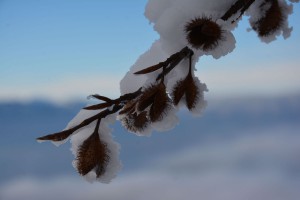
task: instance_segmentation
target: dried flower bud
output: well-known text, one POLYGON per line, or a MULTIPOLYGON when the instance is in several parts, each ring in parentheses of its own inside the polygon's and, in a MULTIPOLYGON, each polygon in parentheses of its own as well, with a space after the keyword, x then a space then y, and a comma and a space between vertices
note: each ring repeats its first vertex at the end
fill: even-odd
POLYGON ((218 44, 221 39, 222 41, 222 32, 221 28, 217 23, 212 21, 211 19, 206 17, 201 17, 203 18, 196 18, 187 23, 185 27, 185 32, 186 30, 187 35, 186 37, 191 46, 196 49, 201 49, 205 51, 209 50, 213 50, 218 44))
POLYGON ((170 100, 166 92, 166 86, 161 81, 161 83, 157 85, 157 92, 156 92, 154 97, 152 106, 151 106, 149 115, 152 122, 160 121, 165 113, 169 108, 170 100))
POLYGON ((139 99, 137 106, 137 110, 139 111, 143 111, 150 106, 150 108, 149 117, 152 122, 155 122, 161 120, 165 112, 169 107, 170 100, 166 92, 166 87, 164 83, 160 82, 159 84, 153 85, 145 89, 145 90, 139 99))
POLYGON ((137 106, 137 110, 139 111, 143 111, 153 103, 155 96, 158 90, 158 85, 152 85, 150 86, 143 91, 143 93, 139 99, 137 106))
POLYGON ((125 127, 128 130, 135 133, 137 132, 141 132, 147 128, 149 124, 149 121, 147 117, 147 111, 144 111, 138 114, 136 113, 131 113, 126 115, 126 116, 122 118, 122 123, 125 127))
POLYGON ((284 19, 283 11, 278 2, 278 0, 267 0, 261 5, 261 9, 266 3, 270 3, 270 7, 269 8, 266 12, 264 17, 260 19, 252 25, 252 28, 257 32, 259 36, 264 37, 268 36, 272 34, 276 31, 282 26, 284 19))
POLYGON ((83 176, 89 173, 90 171, 95 170, 97 177, 98 178, 105 173, 106 167, 108 163, 109 159, 107 145, 102 142, 101 141, 99 135, 97 131, 95 131, 92 135, 87 138, 79 148, 77 154, 77 165, 76 167, 79 173, 83 176))
POLYGON ((172 93, 172 97, 174 105, 177 106, 185 93, 186 86, 185 79, 183 80, 178 81, 173 89, 172 93))
POLYGON ((199 97, 199 90, 191 73, 190 72, 184 80, 182 80, 178 81, 174 88, 172 92, 172 97, 174 105, 176 105, 177 106, 184 95, 185 95, 185 101, 186 105, 189 110, 191 110, 196 107, 195 106, 199 97))
POLYGON ((120 115, 128 113, 131 113, 135 111, 135 108, 137 101, 136 99, 132 100, 131 100, 126 103, 123 108, 119 113, 120 115))

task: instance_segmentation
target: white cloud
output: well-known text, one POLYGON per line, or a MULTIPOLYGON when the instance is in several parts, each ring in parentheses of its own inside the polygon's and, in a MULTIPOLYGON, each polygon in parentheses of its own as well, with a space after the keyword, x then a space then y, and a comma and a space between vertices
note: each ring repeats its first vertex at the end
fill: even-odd
MULTIPOLYGON (((243 96, 252 96, 259 95, 268 96, 272 95, 276 96, 292 94, 300 92, 300 80, 298 76, 300 73, 300 69, 296 63, 288 63, 284 64, 280 63, 274 66, 252 67, 244 67, 239 69, 235 68, 213 68, 201 70, 198 75, 202 82, 206 83, 210 91, 205 96, 218 97, 243 96)), ((84 100, 89 94, 100 93, 112 97, 119 97, 119 83, 123 76, 119 74, 103 74, 101 75, 83 75, 74 76, 63 79, 59 79, 55 82, 48 83, 46 82, 34 85, 10 86, 4 85, 0 85, 0 101, 18 100, 23 101, 38 99, 44 99, 60 103, 64 103, 76 100, 84 100)))
POLYGON ((213 68, 202 70, 198 75, 204 83, 206 83, 209 89, 209 95, 214 96, 225 96, 225 97, 238 95, 239 96, 252 96, 256 95, 271 96, 276 96, 299 93, 300 91, 300 80, 298 75, 300 74, 300 69, 297 63, 276 63, 276 64, 266 63, 270 66, 247 66, 247 64, 240 68, 234 67, 236 68, 213 68))
POLYGON ((11 86, 0 86, 0 100, 4 101, 11 100, 16 100, 25 101, 37 99, 44 99, 49 101, 53 101, 59 103, 65 103, 70 101, 83 100, 90 94, 100 93, 111 97, 115 97, 119 96, 119 80, 121 79, 121 75, 103 74, 98 76, 93 75, 87 76, 86 75, 80 76, 81 75, 76 76, 68 77, 64 79, 59 79, 55 82, 48 83, 44 83, 33 85, 11 86))
POLYGON ((49 179, 24 178, 5 183, 0 186, 0 200, 50 200, 54 199, 59 200, 103 199, 112 200, 150 200, 154 199, 161 200, 170 199, 174 200, 191 199, 222 200, 239 200, 243 199, 252 200, 294 200, 299 198, 300 193, 299 189, 300 181, 299 171, 300 167, 300 159, 299 155, 300 147, 300 136, 297 131, 299 127, 277 127, 267 130, 260 130, 256 133, 242 134, 223 140, 215 140, 207 141, 203 144, 165 157, 150 166, 146 169, 117 177, 111 184, 90 184, 78 177, 60 177, 49 179))
POLYGON ((275 172, 279 174, 292 173, 291 169, 300 169, 300 159, 299 155, 300 149, 300 134, 298 134, 299 126, 281 125, 265 129, 253 130, 246 130, 242 132, 234 133, 229 138, 217 137, 213 137, 210 139, 206 139, 203 143, 195 147, 192 147, 167 158, 161 159, 159 169, 164 169, 164 173, 166 172, 174 174, 194 175, 196 173, 203 174, 219 172, 225 173, 231 173, 235 174, 240 172, 263 173, 275 172))

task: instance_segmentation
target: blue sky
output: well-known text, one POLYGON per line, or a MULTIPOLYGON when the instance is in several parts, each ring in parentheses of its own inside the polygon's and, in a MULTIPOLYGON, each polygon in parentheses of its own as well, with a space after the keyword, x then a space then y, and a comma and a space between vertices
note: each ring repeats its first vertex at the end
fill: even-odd
POLYGON ((180 124, 169 133, 154 134, 151 138, 137 137, 123 130, 118 122, 113 133, 122 146, 121 154, 124 168, 120 175, 109 185, 95 184, 88 184, 77 175, 71 164, 73 157, 69 150, 69 143, 57 149, 49 143, 39 144, 34 141, 36 137, 62 129, 79 108, 60 107, 37 104, 20 105, 11 103, 1 104, 4 101, 29 101, 39 99, 45 99, 59 103, 74 100, 86 101, 86 96, 92 93, 114 96, 119 95, 118 86, 119 82, 126 72, 139 56, 149 48, 154 40, 159 37, 143 15, 146 0, 126 1, 119 0, 0 0, 0 103, 1 124, 0 167, 7 177, 0 180, 0 199, 73 199, 125 199, 184 199, 188 197, 192 199, 252 199, 293 200, 299 197, 300 174, 299 97, 294 98, 289 96, 300 93, 299 65, 300 39, 300 4, 295 4, 295 14, 291 16, 290 24, 295 27, 291 37, 286 41, 281 38, 269 45, 261 43, 253 32, 247 33, 248 24, 246 18, 235 31, 237 46, 234 52, 218 60, 208 57, 203 57, 197 65, 199 78, 208 85, 209 91, 205 98, 251 96, 267 96, 267 99, 260 100, 254 99, 230 101, 208 101, 209 105, 201 119, 193 118, 182 111, 180 124), (284 96, 284 98, 272 98, 272 96, 284 96))
MULTIPOLYGON (((84 100, 85 96, 95 92, 115 97, 119 94, 118 85, 121 79, 138 57, 150 47, 153 41, 159 37, 143 14, 146 0, 132 1, 110 0, 111 1, 81 0, 25 0, 0 0, 0 101, 46 99, 60 102, 72 99, 84 100)), ((289 23, 295 28, 290 39, 285 41, 281 38, 269 45, 261 43, 253 31, 249 33, 245 30, 249 27, 246 17, 235 31, 237 46, 234 52, 218 60, 207 57, 203 58, 198 64, 199 76, 209 87, 211 96, 255 94, 289 94, 299 92, 300 82, 296 75, 300 73, 298 66, 300 62, 299 53, 300 34, 299 19, 299 6, 297 3, 289 23)))

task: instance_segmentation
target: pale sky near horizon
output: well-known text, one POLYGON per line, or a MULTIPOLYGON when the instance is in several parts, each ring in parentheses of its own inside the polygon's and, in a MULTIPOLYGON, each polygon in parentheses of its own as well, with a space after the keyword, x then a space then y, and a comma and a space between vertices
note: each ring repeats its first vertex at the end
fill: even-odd
MULTIPOLYGON (((25 0, 0 0, 0 101, 19 101, 41 99, 59 102, 74 100, 84 100, 89 94, 98 93, 114 97, 119 95, 119 82, 139 56, 149 48, 155 39, 159 37, 143 14, 147 0, 132 1, 110 0, 111 1, 81 0, 25 0)), ((300 40, 300 9, 299 4, 294 4, 294 13, 290 18, 290 26, 295 27, 289 40, 280 39, 268 45, 260 42, 255 33, 245 31, 249 27, 246 16, 234 32, 237 42, 234 52, 217 60, 209 57, 201 58, 197 66, 200 79, 205 82, 210 90, 207 96, 256 95, 287 95, 300 93, 300 65, 299 48, 300 40)))

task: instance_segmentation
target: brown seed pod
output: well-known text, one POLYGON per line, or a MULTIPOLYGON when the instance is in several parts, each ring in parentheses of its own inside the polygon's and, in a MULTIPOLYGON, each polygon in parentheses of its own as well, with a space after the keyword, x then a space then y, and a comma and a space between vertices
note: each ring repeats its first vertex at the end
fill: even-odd
POLYGON ((135 108, 137 101, 136 99, 132 100, 131 100, 126 103, 123 108, 119 113, 120 115, 128 113, 131 113, 135 111, 135 108))
POLYGON ((98 132, 95 131, 92 135, 87 138, 79 148, 77 154, 76 161, 77 159, 77 165, 76 167, 79 173, 83 176, 90 172, 90 171, 95 170, 95 172, 97 176, 97 178, 104 174, 109 160, 107 145, 102 142, 101 141, 98 132))
POLYGON ((159 85, 152 85, 145 89, 145 90, 141 96, 138 102, 137 106, 137 110, 139 111, 143 111, 149 106, 153 103, 154 99, 156 94, 159 89, 159 85))
POLYGON ((173 103, 176 107, 177 106, 185 93, 186 86, 185 79, 183 80, 178 81, 173 89, 172 93, 172 97, 173 103))
POLYGON ((284 19, 283 11, 278 2, 278 0, 266 0, 261 6, 261 7, 266 3, 270 3, 271 5, 269 9, 266 12, 265 16, 252 25, 252 28, 257 32, 259 36, 264 37, 268 36, 272 34, 276 31, 282 26, 284 19))
POLYGON ((145 111, 142 112, 136 115, 134 122, 134 128, 135 126, 137 130, 140 131, 144 130, 148 125, 149 122, 147 116, 147 112, 145 111))
POLYGON ((151 121, 154 122, 162 120, 163 117, 165 113, 169 108, 170 104, 170 100, 166 92, 166 86, 161 81, 161 83, 157 85, 157 92, 156 92, 153 100, 153 104, 151 105, 149 114, 150 118, 151 121))
POLYGON ((189 110, 190 110, 194 109, 198 100, 199 94, 199 90, 191 74, 189 74, 186 79, 185 81, 186 83, 185 98, 186 96, 186 104, 189 110))
POLYGON ((172 95, 172 99, 175 106, 177 106, 184 95, 185 95, 185 102, 188 109, 190 110, 194 109, 196 104, 199 97, 199 90, 191 73, 189 73, 185 79, 178 81, 174 88, 173 87, 172 95))
POLYGON ((187 23, 185 27, 185 31, 187 34, 186 38, 192 47, 196 49, 201 49, 205 51, 212 50, 217 47, 218 44, 221 39, 222 41, 222 32, 223 32, 220 26, 209 18, 205 17, 200 17, 202 18, 196 18, 187 23))

